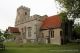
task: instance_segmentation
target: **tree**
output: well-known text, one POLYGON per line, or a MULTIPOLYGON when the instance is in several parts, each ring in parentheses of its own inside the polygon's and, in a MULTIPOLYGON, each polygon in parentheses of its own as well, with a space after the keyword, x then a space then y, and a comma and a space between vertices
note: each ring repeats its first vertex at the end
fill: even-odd
POLYGON ((80 0, 55 0, 60 4, 61 8, 64 8, 67 13, 67 14, 69 17, 70 19, 70 17, 75 18, 80 18, 80 0))
POLYGON ((3 34, 0 30, 0 36, 3 35, 3 34))
POLYGON ((13 37, 13 34, 10 34, 5 31, 4 33, 4 37, 7 39, 9 39, 13 37))
POLYGON ((4 33, 4 37, 7 39, 9 39, 10 35, 11 34, 4 33))
MULTIPOLYGON (((67 18, 73 18, 72 22, 74 23, 75 18, 80 18, 80 0, 56 0, 59 4, 61 8, 65 9, 66 15, 67 13, 67 18)), ((76 27, 71 29, 73 29, 73 33, 75 33, 75 35, 73 34, 75 36, 80 37, 80 26, 73 26, 76 27)), ((72 25, 73 25, 73 24, 72 23, 72 25)))
POLYGON ((67 22, 68 21, 67 14, 66 12, 61 12, 59 15, 62 20, 62 22, 67 22))
POLYGON ((74 34, 75 32, 76 38, 80 38, 80 26, 75 26, 73 30, 74 34))

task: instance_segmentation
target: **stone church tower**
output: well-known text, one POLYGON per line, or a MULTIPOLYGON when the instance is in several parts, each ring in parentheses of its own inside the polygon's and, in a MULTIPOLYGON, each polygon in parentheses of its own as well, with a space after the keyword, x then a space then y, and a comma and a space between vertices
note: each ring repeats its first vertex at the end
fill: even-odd
POLYGON ((15 24, 15 28, 16 26, 19 30, 20 31, 20 35, 24 43, 29 42, 36 42, 38 39, 40 33, 39 29, 40 30, 41 21, 43 16, 37 15, 30 16, 30 8, 24 7, 25 6, 20 6, 17 10, 17 14, 15 24))
POLYGON ((19 29, 20 33, 21 39, 25 41, 23 42, 26 42, 26 23, 27 21, 30 17, 30 8, 22 6, 21 5, 18 9, 17 7, 17 14, 15 23, 15 27, 17 27, 19 29))
POLYGON ((19 29, 20 35, 20 37, 19 37, 22 41, 24 43, 44 43, 59 44, 60 46, 61 43, 62 38, 61 40, 62 33, 61 22, 61 21, 60 17, 55 15, 56 16, 52 16, 48 17, 47 15, 41 16, 36 14, 32 16, 30 16, 30 8, 22 6, 21 5, 18 9, 17 7, 17 14, 15 23, 15 27, 19 29))
POLYGON ((17 13, 15 25, 16 26, 25 22, 26 22, 26 21, 30 16, 30 8, 24 7, 25 6, 21 6, 17 9, 17 13))

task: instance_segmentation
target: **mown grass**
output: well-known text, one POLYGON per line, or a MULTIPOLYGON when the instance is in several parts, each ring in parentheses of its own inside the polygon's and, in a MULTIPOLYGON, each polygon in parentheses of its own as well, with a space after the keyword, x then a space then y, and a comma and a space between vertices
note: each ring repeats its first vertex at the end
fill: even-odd
POLYGON ((7 42, 9 43, 5 43, 6 49, 5 51, 0 51, 0 53, 2 52, 3 53, 79 53, 80 51, 79 52, 80 46, 80 44, 76 43, 71 43, 64 45, 60 45, 46 44, 36 44, 38 43, 34 44, 29 44, 31 43, 23 44, 21 45, 17 43, 17 44, 13 42, 7 42))

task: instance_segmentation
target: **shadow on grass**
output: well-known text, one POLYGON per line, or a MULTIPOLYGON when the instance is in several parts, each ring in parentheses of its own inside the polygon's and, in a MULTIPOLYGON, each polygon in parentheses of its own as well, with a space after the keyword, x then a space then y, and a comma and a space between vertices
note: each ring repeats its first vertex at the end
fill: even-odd
POLYGON ((7 50, 0 50, 0 53, 6 53, 7 50))

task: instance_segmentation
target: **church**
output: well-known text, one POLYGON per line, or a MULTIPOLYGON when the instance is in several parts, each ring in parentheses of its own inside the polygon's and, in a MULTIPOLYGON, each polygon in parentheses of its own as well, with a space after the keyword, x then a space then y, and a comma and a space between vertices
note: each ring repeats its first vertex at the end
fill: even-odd
POLYGON ((8 30, 8 32, 12 32, 14 34, 15 33, 19 34, 15 36, 15 40, 19 42, 21 39, 22 41, 22 43, 43 43, 48 44, 46 43, 61 45, 64 40, 63 33, 62 25, 62 21, 60 17, 58 15, 50 16, 48 17, 47 15, 41 16, 36 14, 32 16, 30 16, 30 8, 23 6, 19 6, 21 7, 17 8, 17 13, 15 23, 15 27, 10 27, 6 30, 8 30))

